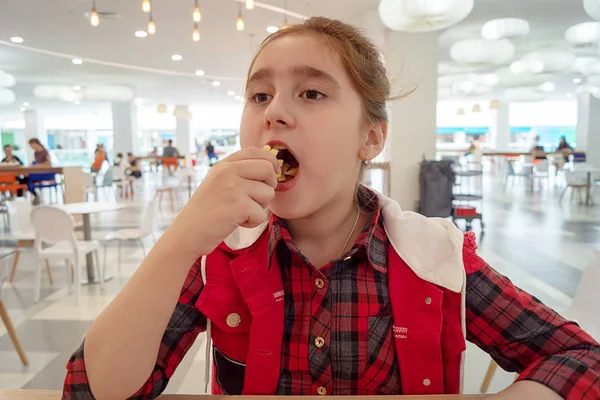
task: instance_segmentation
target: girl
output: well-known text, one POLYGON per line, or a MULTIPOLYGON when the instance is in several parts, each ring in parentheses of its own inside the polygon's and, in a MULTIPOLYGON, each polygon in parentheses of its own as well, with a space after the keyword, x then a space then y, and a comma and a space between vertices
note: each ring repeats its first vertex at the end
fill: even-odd
POLYGON ((304 23, 275 33, 264 42, 249 69, 241 131, 241 151, 216 164, 198 190, 119 295, 93 323, 84 343, 69 361, 63 398, 90 399, 156 398, 165 388, 171 375, 200 332, 207 330, 213 341, 212 393, 268 395, 354 395, 459 393, 461 382, 461 361, 466 337, 488 352, 505 369, 520 372, 519 381, 495 398, 500 399, 599 399, 600 345, 572 322, 568 322, 489 267, 476 253, 473 237, 464 237, 451 223, 401 211, 397 203, 357 185, 363 165, 382 151, 387 133, 386 103, 391 90, 378 50, 360 31, 339 21, 314 17, 304 23))
POLYGON ((51 161, 49 153, 46 149, 37 138, 33 138, 28 141, 30 146, 34 151, 34 165, 38 166, 42 166, 51 167, 51 161))

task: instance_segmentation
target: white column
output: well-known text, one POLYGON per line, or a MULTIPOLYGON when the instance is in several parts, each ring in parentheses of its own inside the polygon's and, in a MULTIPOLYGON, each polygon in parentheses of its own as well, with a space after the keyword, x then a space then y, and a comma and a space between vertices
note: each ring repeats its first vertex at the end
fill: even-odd
POLYGON ((509 109, 510 111, 509 103, 502 103, 500 109, 495 111, 495 117, 491 124, 492 147, 496 151, 509 151, 510 135, 510 122, 509 118, 510 114, 509 109))
POLYGON ((400 95, 416 85, 417 90, 405 99, 393 101, 390 105, 391 117, 389 134, 391 139, 390 143, 391 169, 391 197, 397 201, 404 210, 413 211, 417 210, 420 196, 419 189, 419 165, 423 158, 434 161, 436 150, 436 114, 437 92, 438 38, 438 33, 405 34, 388 30, 386 34, 385 59, 389 74, 392 78, 394 95, 400 95))
POLYGON ((114 102, 111 104, 112 108, 112 114, 114 141, 114 154, 121 152, 125 154, 128 152, 136 153, 137 149, 137 111, 133 101, 127 102, 114 102))
POLYGON ((577 140, 576 150, 586 152, 586 161, 600 168, 600 101, 589 94, 583 94, 579 96, 578 109, 578 118, 576 142, 577 140))
POLYGON ((180 105, 176 107, 178 108, 182 116, 176 118, 176 126, 175 145, 181 155, 186 157, 186 159, 188 158, 190 153, 191 153, 194 136, 193 121, 182 118, 183 115, 190 112, 189 110, 189 106, 185 105, 180 105))
MULTIPOLYGON (((48 139, 44 118, 36 109, 28 109, 23 112, 25 124, 24 132, 25 140, 25 147, 27 150, 29 140, 34 139, 38 139, 46 147, 48 147, 48 139)), ((24 151, 28 160, 22 160, 27 164, 31 163, 34 160, 28 158, 32 156, 30 151, 24 151)))

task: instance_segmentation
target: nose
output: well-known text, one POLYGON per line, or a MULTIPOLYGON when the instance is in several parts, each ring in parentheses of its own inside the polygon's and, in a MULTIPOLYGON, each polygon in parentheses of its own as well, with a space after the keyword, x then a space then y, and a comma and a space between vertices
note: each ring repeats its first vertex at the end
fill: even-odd
POLYGON ((276 95, 271 101, 265 110, 264 121, 265 124, 268 129, 277 128, 291 128, 295 127, 295 119, 290 105, 286 104, 286 100, 280 95, 276 95))

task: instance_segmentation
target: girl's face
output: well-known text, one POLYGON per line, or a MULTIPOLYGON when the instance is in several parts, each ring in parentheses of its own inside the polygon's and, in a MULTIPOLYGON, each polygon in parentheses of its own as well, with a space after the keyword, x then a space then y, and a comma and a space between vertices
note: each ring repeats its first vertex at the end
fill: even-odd
POLYGON ((39 151, 41 150, 41 146, 36 143, 30 143, 31 148, 35 151, 39 151))
MULTIPOLYGON (((261 147, 267 144, 285 146, 294 157, 298 165, 298 172, 295 178, 279 185, 275 198, 270 207, 276 215, 288 219, 304 218, 346 194, 354 193, 361 163, 366 147, 366 142, 373 127, 364 123, 361 98, 354 86, 338 54, 320 37, 310 34, 284 36, 266 45, 257 57, 249 76, 241 125, 241 144, 243 148, 252 146, 261 147)), ((371 159, 376 154, 369 154, 371 159)))

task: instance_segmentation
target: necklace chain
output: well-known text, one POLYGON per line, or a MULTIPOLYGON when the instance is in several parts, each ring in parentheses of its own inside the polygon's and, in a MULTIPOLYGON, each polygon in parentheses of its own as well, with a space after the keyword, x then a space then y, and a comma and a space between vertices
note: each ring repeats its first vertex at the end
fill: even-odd
POLYGON ((346 240, 344 245, 341 250, 340 256, 338 257, 342 257, 347 246, 355 230, 359 220, 360 214, 360 206, 357 205, 357 215, 353 226, 346 240))

